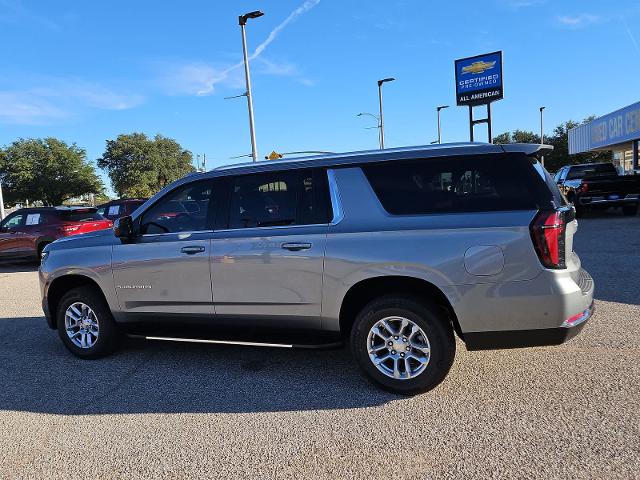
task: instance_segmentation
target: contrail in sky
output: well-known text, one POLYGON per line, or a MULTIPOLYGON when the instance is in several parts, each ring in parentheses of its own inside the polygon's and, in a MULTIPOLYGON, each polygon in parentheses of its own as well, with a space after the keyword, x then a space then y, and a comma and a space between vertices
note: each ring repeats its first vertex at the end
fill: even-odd
POLYGON ((635 37, 631 31, 626 20, 627 19, 622 18, 624 25, 632 43, 634 46, 638 54, 640 55, 640 47, 635 37))
MULTIPOLYGON (((318 4, 321 0, 306 0, 302 5, 290 13, 288 17, 284 20, 271 31, 266 39, 256 47, 254 51, 249 56, 249 61, 258 58, 265 50, 277 37, 284 28, 298 17, 310 10, 318 4)), ((229 73, 234 70, 243 66, 245 62, 241 61, 223 70, 213 79, 211 81, 207 88, 198 92, 198 95, 207 94, 213 91, 213 86, 218 83, 226 79, 229 73)))

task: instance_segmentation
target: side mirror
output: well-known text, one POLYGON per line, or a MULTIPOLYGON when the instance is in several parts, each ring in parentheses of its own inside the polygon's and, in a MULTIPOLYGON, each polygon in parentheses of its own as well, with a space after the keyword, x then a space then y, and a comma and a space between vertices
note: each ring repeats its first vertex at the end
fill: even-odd
POLYGON ((115 220, 113 227, 114 233, 116 237, 123 239, 131 239, 133 236, 133 222, 131 216, 124 216, 115 220))

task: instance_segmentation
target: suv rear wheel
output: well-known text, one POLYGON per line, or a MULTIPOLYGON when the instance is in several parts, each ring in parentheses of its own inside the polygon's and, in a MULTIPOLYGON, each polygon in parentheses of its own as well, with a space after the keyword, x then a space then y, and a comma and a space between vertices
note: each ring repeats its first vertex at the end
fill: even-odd
POLYGON ((404 296, 386 296, 370 302, 357 316, 351 334, 351 349, 356 361, 369 378, 389 391, 406 395, 412 395, 430 390, 443 381, 451 367, 455 356, 455 341, 453 331, 445 313, 435 305, 404 296))
POLYGON ((62 341, 69 351, 80 358, 93 359, 105 356, 115 350, 118 338, 118 331, 117 326, 105 301, 95 289, 90 287, 79 287, 71 290, 64 295, 59 304, 56 315, 58 332, 62 341))
POLYGON ((635 205, 625 206, 622 207, 623 213, 626 216, 633 216, 637 215, 638 211, 638 206, 636 203, 635 205))

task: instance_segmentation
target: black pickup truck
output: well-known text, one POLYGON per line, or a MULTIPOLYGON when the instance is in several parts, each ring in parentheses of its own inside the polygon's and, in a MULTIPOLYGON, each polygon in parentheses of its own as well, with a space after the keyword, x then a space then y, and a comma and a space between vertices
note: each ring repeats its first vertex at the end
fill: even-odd
POLYGON ((633 216, 637 214, 640 201, 640 175, 619 175, 614 165, 610 163, 594 163, 592 164, 569 165, 561 168, 555 175, 555 180, 569 201, 573 203, 576 209, 577 216, 582 216, 587 210, 599 208, 622 207, 624 215, 633 216))

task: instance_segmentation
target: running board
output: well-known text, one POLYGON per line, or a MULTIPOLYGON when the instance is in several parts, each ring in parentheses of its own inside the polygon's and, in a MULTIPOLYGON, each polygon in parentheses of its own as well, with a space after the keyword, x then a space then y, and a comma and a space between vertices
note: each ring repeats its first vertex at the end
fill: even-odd
POLYGON ((148 340, 193 343, 218 344, 233 345, 259 347, 280 348, 309 349, 324 349, 337 348, 342 346, 343 342, 335 342, 320 344, 287 344, 271 343, 255 342, 228 340, 197 339, 193 338, 166 337, 156 336, 149 336, 133 334, 129 334, 129 338, 135 338, 148 340))

